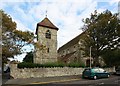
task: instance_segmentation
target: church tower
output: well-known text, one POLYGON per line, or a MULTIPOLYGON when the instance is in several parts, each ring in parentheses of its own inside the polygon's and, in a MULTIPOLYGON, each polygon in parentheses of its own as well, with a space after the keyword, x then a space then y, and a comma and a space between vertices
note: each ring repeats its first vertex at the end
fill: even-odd
POLYGON ((36 46, 36 50, 34 59, 34 63, 42 64, 50 62, 56 62, 57 60, 57 33, 58 29, 46 16, 42 21, 37 24, 36 33, 37 37, 37 41, 40 46, 42 45, 42 48, 37 48, 36 46))

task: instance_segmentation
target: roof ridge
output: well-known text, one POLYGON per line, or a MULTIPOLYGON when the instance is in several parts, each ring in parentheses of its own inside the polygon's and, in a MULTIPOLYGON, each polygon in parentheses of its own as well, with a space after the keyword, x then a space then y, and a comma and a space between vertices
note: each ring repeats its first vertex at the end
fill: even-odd
POLYGON ((37 23, 36 31, 35 34, 37 34, 38 30, 38 26, 46 27, 51 29, 58 30, 58 29, 46 16, 41 22, 37 23))
POLYGON ((37 24, 39 26, 48 27, 49 28, 58 30, 58 29, 46 16, 42 21, 37 24))

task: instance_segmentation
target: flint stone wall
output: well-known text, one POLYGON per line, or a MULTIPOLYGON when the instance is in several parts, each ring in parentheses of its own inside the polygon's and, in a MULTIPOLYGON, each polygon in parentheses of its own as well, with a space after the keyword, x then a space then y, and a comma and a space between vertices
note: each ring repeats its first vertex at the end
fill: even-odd
MULTIPOLYGON (((61 68, 61 67, 47 68, 27 68, 21 69, 17 68, 17 64, 11 64, 11 73, 10 73, 13 78, 14 76, 14 79, 21 78, 31 78, 44 77, 48 77, 63 76, 77 75, 81 75, 84 69, 85 68, 79 68, 65 67, 61 68)), ((105 69, 106 71, 110 72, 114 72, 114 68, 109 68, 105 69)))

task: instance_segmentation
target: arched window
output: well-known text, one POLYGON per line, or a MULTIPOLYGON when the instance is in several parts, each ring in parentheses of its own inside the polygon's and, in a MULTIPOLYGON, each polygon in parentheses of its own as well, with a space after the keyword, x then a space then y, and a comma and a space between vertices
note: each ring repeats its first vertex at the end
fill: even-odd
POLYGON ((45 38, 51 39, 51 34, 50 30, 47 30, 45 36, 47 37, 45 38))

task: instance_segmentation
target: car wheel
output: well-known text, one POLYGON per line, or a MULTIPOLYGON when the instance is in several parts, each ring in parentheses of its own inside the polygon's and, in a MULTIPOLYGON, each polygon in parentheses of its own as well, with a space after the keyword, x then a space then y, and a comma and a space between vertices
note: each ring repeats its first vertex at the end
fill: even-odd
POLYGON ((97 76, 94 76, 93 79, 96 80, 97 78, 97 76))
POLYGON ((109 78, 110 76, 108 73, 107 77, 109 78))

